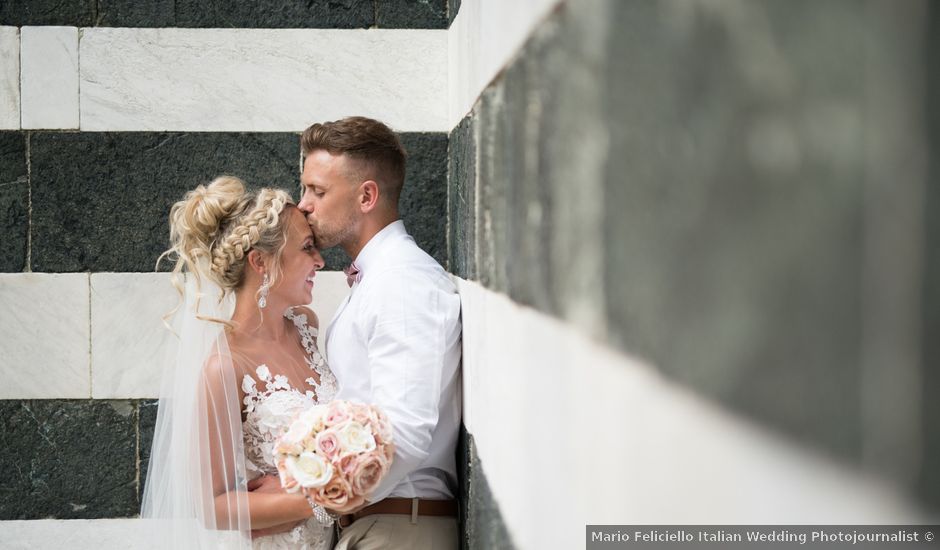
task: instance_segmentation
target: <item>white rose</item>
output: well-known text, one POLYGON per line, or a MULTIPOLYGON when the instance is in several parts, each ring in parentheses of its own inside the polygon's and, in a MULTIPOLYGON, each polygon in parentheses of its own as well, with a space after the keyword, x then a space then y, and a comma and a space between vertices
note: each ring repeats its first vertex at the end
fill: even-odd
POLYGON ((324 422, 325 422, 327 407, 324 405, 315 405, 301 412, 300 418, 310 425, 312 429, 318 432, 323 430, 325 426, 324 422))
POLYGON ((303 452, 303 446, 304 442, 310 435, 313 427, 301 417, 294 421, 290 426, 288 430, 279 440, 277 446, 277 452, 284 454, 299 454, 303 452))
POLYGON ((342 454, 369 452, 376 448, 376 443, 373 434, 361 424, 354 421, 350 421, 336 428, 337 436, 340 444, 342 454))
POLYGON ((333 475, 333 468, 331 464, 317 454, 310 452, 304 452, 298 457, 288 456, 286 459, 286 465, 290 474, 303 488, 319 488, 324 486, 329 482, 333 475))

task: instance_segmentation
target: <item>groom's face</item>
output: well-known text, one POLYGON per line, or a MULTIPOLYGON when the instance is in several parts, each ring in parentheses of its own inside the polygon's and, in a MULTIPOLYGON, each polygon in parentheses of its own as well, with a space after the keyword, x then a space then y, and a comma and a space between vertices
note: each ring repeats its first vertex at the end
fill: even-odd
POLYGON ((353 181, 348 163, 349 159, 344 155, 334 155, 325 150, 317 150, 310 153, 305 159, 301 182, 303 186, 303 194, 298 207, 304 213, 315 235, 317 248, 322 249, 344 244, 354 239, 360 212, 357 208, 358 185, 353 181))

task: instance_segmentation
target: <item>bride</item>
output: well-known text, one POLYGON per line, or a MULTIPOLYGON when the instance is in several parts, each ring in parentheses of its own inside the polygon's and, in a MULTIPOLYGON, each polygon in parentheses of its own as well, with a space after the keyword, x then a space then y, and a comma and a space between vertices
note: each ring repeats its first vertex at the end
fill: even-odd
POLYGON ((206 186, 197 187, 171 208, 170 219, 170 248, 164 255, 175 261, 172 277, 183 298, 172 316, 172 327, 178 339, 163 376, 156 429, 140 515, 148 519, 161 548, 268 548, 327 549, 333 544, 332 517, 301 494, 286 494, 270 474, 276 473, 272 451, 273 444, 299 410, 333 399, 337 383, 316 347, 318 317, 302 304, 310 303, 316 272, 324 266, 308 223, 285 191, 270 189, 249 192, 238 178, 221 176, 206 186))

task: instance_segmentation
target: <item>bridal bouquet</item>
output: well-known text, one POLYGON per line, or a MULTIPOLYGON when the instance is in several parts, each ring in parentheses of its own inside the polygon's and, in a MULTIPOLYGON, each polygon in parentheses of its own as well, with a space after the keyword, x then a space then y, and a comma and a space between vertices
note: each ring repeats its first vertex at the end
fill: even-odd
POLYGON ((289 492, 302 491, 317 504, 342 513, 358 508, 376 487, 389 469, 394 453, 391 427, 385 414, 373 406, 338 400, 327 404, 313 406, 300 414, 274 446, 275 459, 282 486, 289 492))

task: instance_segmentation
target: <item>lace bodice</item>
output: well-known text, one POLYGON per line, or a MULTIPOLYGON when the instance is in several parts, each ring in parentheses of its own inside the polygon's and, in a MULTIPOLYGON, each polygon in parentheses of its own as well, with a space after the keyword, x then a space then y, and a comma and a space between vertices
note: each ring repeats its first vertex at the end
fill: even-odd
MULTIPOLYGON (((307 387, 300 389, 291 387, 286 376, 272 373, 266 364, 256 366, 254 376, 246 374, 242 380, 245 420, 243 425, 246 473, 250 479, 265 474, 276 474, 277 470, 273 458, 274 443, 287 429, 297 413, 315 404, 330 402, 337 392, 336 380, 319 351, 316 343, 317 329, 307 324, 307 315, 288 308, 284 316, 293 322, 299 333, 305 352, 305 359, 310 369, 319 376, 319 382, 312 376, 306 379, 307 387)), ((319 523, 315 518, 310 518, 307 522, 286 533, 260 537, 253 541, 253 549, 281 549, 324 550, 330 548, 332 541, 332 526, 319 523)))

